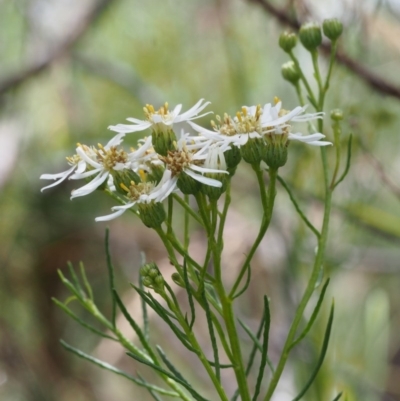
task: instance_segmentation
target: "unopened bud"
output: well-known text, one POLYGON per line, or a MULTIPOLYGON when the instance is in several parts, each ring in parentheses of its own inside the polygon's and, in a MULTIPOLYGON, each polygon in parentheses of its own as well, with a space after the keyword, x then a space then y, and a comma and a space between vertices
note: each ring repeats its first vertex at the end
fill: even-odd
POLYGON ((181 287, 185 288, 185 284, 182 278, 179 274, 179 273, 176 272, 172 274, 171 277, 175 284, 176 284, 181 287))
POLYGON ((300 75, 299 71, 297 67, 293 61, 289 61, 282 65, 281 72, 284 79, 294 84, 300 79, 300 75))
POLYGON ((341 109, 335 109, 331 111, 330 115, 331 119, 335 121, 339 121, 343 120, 343 113, 341 109))
POLYGON ((334 18, 332 19, 327 19, 323 21, 323 29, 324 35, 330 39, 332 41, 334 41, 338 39, 341 35, 343 31, 343 25, 338 19, 334 18))
POLYGON ((167 156, 168 152, 175 150, 174 141, 175 143, 177 139, 173 130, 169 129, 165 130, 159 128, 155 128, 152 133, 152 144, 154 149, 158 154, 163 156, 167 156))
POLYGON ((190 195, 194 195, 199 191, 201 186, 200 182, 199 182, 188 175, 184 172, 182 172, 179 176, 177 181, 177 185, 183 194, 190 195))
POLYGON ((140 217, 142 221, 147 227, 152 228, 159 228, 166 218, 166 214, 162 203, 152 201, 148 203, 137 203, 138 208, 140 213, 140 217))
POLYGON ((297 38, 296 34, 287 32, 284 32, 280 35, 279 40, 279 45, 285 52, 289 53, 296 46, 297 42, 297 38))
POLYGON ((314 51, 322 42, 322 37, 321 28, 319 24, 310 22, 312 23, 307 23, 301 26, 299 33, 299 37, 301 42, 306 49, 310 51, 314 51))

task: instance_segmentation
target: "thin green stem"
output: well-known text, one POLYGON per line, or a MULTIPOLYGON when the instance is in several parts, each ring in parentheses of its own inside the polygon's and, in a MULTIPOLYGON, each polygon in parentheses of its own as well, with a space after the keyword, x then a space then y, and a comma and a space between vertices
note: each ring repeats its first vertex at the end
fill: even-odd
MULTIPOLYGON (((281 356, 263 401, 270 401, 285 367, 292 345, 295 340, 296 333, 308 303, 314 291, 321 272, 322 266, 324 260, 328 234, 331 207, 332 189, 330 188, 327 156, 325 147, 321 147, 321 155, 325 193, 324 214, 321 232, 318 241, 318 248, 313 267, 308 283, 297 309, 281 354, 281 356)), ((318 107, 315 108, 317 112, 323 111, 325 97, 324 88, 322 86, 316 57, 313 57, 314 68, 320 89, 318 107)), ((323 133, 323 119, 318 119, 318 126, 319 132, 323 133)))
POLYGON ((172 232, 173 206, 173 197, 169 196, 168 199, 168 205, 167 224, 167 233, 168 235, 171 231, 172 232))
POLYGON ((305 87, 310 101, 313 105, 313 106, 317 108, 318 106, 316 99, 312 90, 303 72, 297 59, 291 50, 289 53, 289 55, 295 64, 299 72, 301 81, 302 81, 305 87))
POLYGON ((292 342, 295 340, 295 336, 299 325, 302 319, 304 311, 313 293, 320 274, 324 257, 327 240, 330 214, 331 204, 331 195, 332 193, 329 187, 327 162, 326 153, 326 149, 322 147, 321 151, 324 174, 325 190, 325 203, 323 223, 320 237, 318 243, 318 249, 311 275, 304 293, 299 305, 296 311, 294 319, 292 323, 279 361, 275 373, 272 378, 266 395, 263 401, 268 401, 270 400, 279 381, 289 355, 292 342))
POLYGON ((262 222, 257 236, 250 250, 235 282, 230 292, 229 297, 232 298, 235 294, 249 266, 254 255, 266 232, 269 226, 271 219, 274 205, 276 181, 277 175, 277 170, 269 169, 270 182, 268 188, 268 194, 265 193, 265 186, 262 171, 261 169, 255 169, 257 176, 261 194, 262 201, 264 212, 262 222))
POLYGON ((176 194, 173 194, 172 197, 184 208, 185 212, 189 213, 199 224, 203 226, 203 222, 200 216, 192 209, 188 203, 176 194))
MULTIPOLYGON (((319 91, 320 95, 321 94, 325 91, 324 90, 322 83, 322 80, 319 68, 318 59, 318 52, 315 48, 315 50, 311 51, 312 63, 313 63, 314 71, 314 75, 318 85, 319 91)), ((321 108, 321 104, 319 101, 318 106, 319 104, 319 108, 321 108)))
POLYGON ((195 350, 200 360, 208 374, 219 396, 222 401, 229 401, 227 396, 211 365, 204 354, 201 347, 198 342, 197 339, 192 330, 189 326, 181 310, 178 305, 174 302, 172 302, 168 296, 164 296, 164 298, 168 304, 170 310, 174 313, 177 318, 187 337, 190 343, 195 350))
MULTIPOLYGON (((187 252, 188 250, 190 238, 189 227, 189 217, 190 215, 187 209, 185 207, 184 220, 184 248, 186 251, 187 252)), ((189 204, 189 195, 184 195, 184 200, 187 205, 189 204)))

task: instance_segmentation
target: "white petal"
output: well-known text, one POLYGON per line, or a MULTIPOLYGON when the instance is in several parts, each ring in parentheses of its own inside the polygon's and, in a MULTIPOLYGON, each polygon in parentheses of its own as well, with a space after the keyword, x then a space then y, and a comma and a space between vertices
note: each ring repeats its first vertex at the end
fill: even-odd
POLYGON ((108 176, 108 172, 102 172, 96 177, 94 179, 84 186, 80 188, 73 191, 72 190, 71 199, 81 196, 84 196, 89 194, 96 190, 107 178, 108 176))
MULTIPOLYGON (((127 204, 124 208, 120 207, 119 208, 117 211, 109 215, 98 217, 95 220, 96 222, 101 221, 108 221, 118 217, 123 214, 126 210, 132 207, 135 203, 134 201, 133 203, 127 204)), ((115 208, 112 208, 112 210, 115 210, 115 208)))
POLYGON ((81 157, 81 159, 95 168, 99 168, 103 166, 89 157, 82 147, 78 146, 76 149, 77 154, 81 157))
POLYGON ((109 129, 116 132, 125 133, 129 133, 141 131, 145 130, 150 127, 153 123, 145 121, 141 124, 135 125, 131 125, 119 124, 115 126, 109 126, 108 129, 109 129))
MULTIPOLYGON (((194 117, 206 107, 211 103, 209 102, 205 102, 202 106, 201 104, 204 100, 205 99, 200 99, 195 105, 184 113, 183 113, 175 118, 174 122, 176 122, 176 123, 191 119, 194 117)), ((208 113, 201 115, 204 116, 202 115, 210 114, 208 113)), ((201 116, 196 117, 198 118, 201 117, 201 116)))
POLYGON ((230 174, 226 171, 218 169, 214 169, 202 167, 194 165, 192 165, 191 164, 190 169, 200 172, 205 173, 223 173, 230 174))
POLYGON ((73 167, 66 171, 62 173, 54 174, 42 174, 40 177, 40 179, 55 179, 59 178, 57 181, 47 186, 42 188, 41 191, 42 192, 47 189, 55 186, 59 184, 65 180, 68 176, 71 172, 72 173, 76 166, 73 166, 73 167))
POLYGON ((188 169, 187 170, 186 168, 185 173, 194 179, 204 184, 211 186, 218 187, 222 187, 222 183, 220 181, 203 176, 195 173, 188 169))

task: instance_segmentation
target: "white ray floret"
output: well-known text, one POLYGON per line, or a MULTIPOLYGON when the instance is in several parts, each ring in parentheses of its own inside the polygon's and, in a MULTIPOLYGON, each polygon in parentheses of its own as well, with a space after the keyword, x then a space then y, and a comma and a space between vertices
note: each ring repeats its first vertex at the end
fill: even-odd
POLYGON ((148 104, 144 108, 146 120, 142 120, 134 118, 127 118, 127 120, 134 124, 118 124, 113 126, 109 126, 109 129, 121 133, 129 133, 141 131, 151 128, 154 130, 159 130, 163 131, 172 129, 173 124, 189 121, 198 118, 210 113, 205 113, 201 115, 198 115, 202 110, 210 104, 210 102, 203 103, 204 99, 202 99, 191 108, 185 112, 180 114, 182 108, 182 104, 177 105, 171 112, 168 107, 168 103, 165 103, 159 110, 155 110, 153 106, 148 104))

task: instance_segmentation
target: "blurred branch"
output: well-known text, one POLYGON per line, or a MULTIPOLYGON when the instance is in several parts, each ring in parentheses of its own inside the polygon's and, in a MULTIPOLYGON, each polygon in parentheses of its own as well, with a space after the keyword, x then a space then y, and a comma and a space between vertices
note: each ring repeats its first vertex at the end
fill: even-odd
POLYGON ((23 70, 0 81, 0 96, 4 95, 8 91, 17 87, 26 81, 44 71, 54 62, 69 52, 74 45, 84 36, 90 26, 98 19, 113 0, 99 0, 85 16, 75 25, 74 25, 64 41, 53 52, 43 59, 32 63, 32 65, 23 70))
MULTIPOLYGON (((374 89, 381 93, 400 99, 400 88, 382 78, 348 55, 344 52, 339 50, 336 55, 336 59, 340 64, 344 65, 374 89)), ((273 16, 282 24, 288 26, 297 32, 301 26, 301 22, 296 18, 290 15, 289 12, 284 9, 279 8, 273 5, 267 0, 248 0, 248 1, 259 5, 267 12, 273 16)), ((324 43, 320 46, 325 54, 330 54, 331 47, 329 43, 324 43)))
POLYGON ((365 143, 361 140, 359 140, 360 147, 365 155, 367 156, 382 182, 394 196, 396 196, 400 201, 400 187, 396 185, 392 179, 388 175, 385 170, 384 165, 380 160, 376 158, 373 154, 367 147, 365 143))

